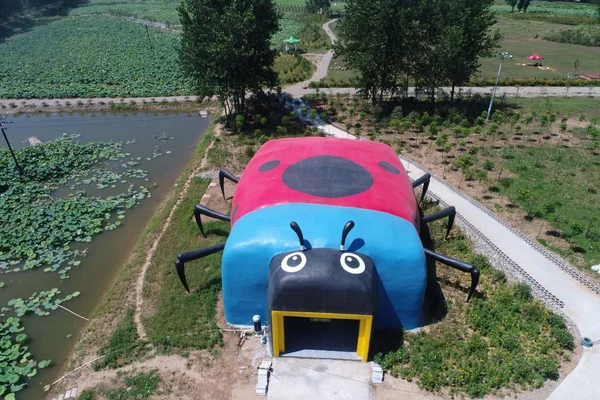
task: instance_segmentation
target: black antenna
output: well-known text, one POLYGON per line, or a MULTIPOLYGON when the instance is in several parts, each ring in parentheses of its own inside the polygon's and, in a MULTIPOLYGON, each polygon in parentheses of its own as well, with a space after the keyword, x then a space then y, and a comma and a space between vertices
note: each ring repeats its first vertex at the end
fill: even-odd
POLYGON ((345 225, 343 229, 341 242, 340 251, 345 251, 345 244, 346 238, 350 231, 354 228, 355 224, 354 221, 350 220, 345 225))
POLYGON ((306 246, 304 245, 304 241, 303 234, 298 224, 294 221, 293 220, 290 224, 291 229, 297 234, 300 243, 301 249, 302 251, 306 250, 306 246))

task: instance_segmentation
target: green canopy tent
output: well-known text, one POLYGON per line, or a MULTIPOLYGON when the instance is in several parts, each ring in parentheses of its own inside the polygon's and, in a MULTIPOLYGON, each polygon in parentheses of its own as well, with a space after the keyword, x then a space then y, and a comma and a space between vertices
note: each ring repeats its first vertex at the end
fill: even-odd
POLYGON ((300 40, 291 36, 289 36, 291 37, 285 40, 284 41, 286 49, 286 52, 289 52, 289 48, 290 44, 293 44, 296 53, 298 50, 298 42, 300 42, 300 40))

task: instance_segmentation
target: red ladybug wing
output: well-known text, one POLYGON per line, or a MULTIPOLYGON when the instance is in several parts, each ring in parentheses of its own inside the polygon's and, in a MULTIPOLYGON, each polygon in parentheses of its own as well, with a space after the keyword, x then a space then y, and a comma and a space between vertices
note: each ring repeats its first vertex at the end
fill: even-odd
POLYGON ((287 203, 301 203, 324 204, 368 209, 388 213, 407 220, 419 228, 418 219, 418 208, 410 181, 405 170, 394 151, 387 145, 368 141, 315 137, 280 139, 269 141, 262 146, 246 167, 235 192, 232 211, 232 225, 244 215, 260 208, 287 203))

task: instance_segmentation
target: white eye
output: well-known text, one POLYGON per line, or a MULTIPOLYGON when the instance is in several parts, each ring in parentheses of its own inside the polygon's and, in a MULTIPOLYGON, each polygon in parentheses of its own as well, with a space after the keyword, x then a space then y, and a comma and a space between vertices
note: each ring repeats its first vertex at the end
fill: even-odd
POLYGON ((344 270, 352 274, 362 274, 365 270, 365 264, 363 260, 358 255, 351 253, 343 253, 340 258, 340 263, 344 270))
POLYGON ((296 252, 290 254, 283 258, 281 264, 281 268, 285 271, 290 273, 294 273, 300 271, 306 264, 306 256, 301 252, 296 252))

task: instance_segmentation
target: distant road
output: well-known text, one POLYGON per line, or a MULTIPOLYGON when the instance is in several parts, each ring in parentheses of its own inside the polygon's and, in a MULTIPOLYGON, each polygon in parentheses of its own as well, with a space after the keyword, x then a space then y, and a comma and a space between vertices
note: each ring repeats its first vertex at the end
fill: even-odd
MULTIPOLYGON (((198 96, 157 96, 153 97, 102 98, 41 99, 0 99, 0 107, 3 105, 7 108, 0 108, 0 114, 17 112, 34 107, 38 110, 43 111, 47 109, 52 112, 58 104, 64 108, 67 102, 74 106, 81 102, 86 105, 90 104, 94 105, 111 102, 116 103, 148 103, 197 101, 198 96)), ((600 98, 600 87, 499 87, 495 96, 522 97, 530 98, 539 97, 589 97, 600 98)), ((309 94, 315 94, 317 90, 307 88, 297 84, 282 88, 296 98, 309 94)), ((493 87, 457 87, 456 93, 490 95, 493 87)), ((318 90, 321 93, 332 94, 356 94, 356 88, 323 88, 318 90)), ((449 93, 451 88, 445 86, 442 91, 449 93)), ((409 95, 414 95, 414 88, 409 88, 409 95)))

